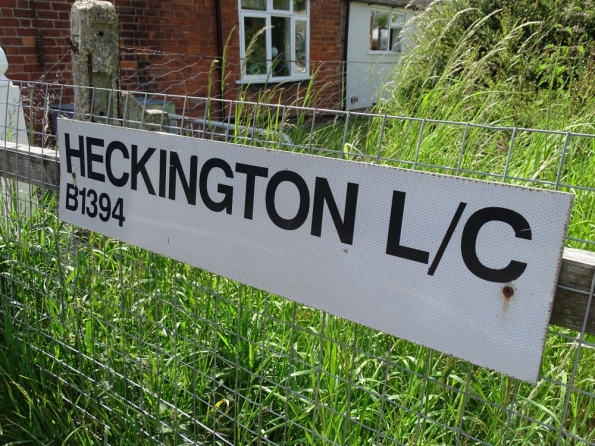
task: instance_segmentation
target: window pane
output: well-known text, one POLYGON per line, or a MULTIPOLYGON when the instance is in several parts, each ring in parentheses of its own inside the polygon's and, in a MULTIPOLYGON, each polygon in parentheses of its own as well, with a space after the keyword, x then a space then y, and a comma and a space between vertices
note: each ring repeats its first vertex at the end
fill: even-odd
POLYGON ((392 51, 399 52, 401 51, 401 38, 400 33, 401 33, 404 21, 404 15, 401 13, 393 13, 391 22, 390 39, 390 48, 392 51))
POLYGON ((401 38, 400 34, 402 29, 399 27, 393 27, 390 31, 391 40, 390 44, 391 46, 391 50, 397 52, 401 52, 401 38))
POLYGON ((392 18, 392 25, 396 27, 402 27, 402 26, 404 22, 404 15, 401 13, 393 13, 392 18))
POLYGON ((266 25, 266 18, 244 17, 245 55, 245 61, 244 59, 246 74, 249 75, 267 74, 266 51, 266 33, 261 31, 266 25))
POLYGON ((278 17, 272 16, 271 19, 272 30, 271 28, 272 46, 271 50, 272 62, 272 76, 288 76, 291 57, 291 44, 290 39, 291 23, 291 19, 286 17, 278 17))
POLYGON ((289 0, 273 0, 273 9, 278 10, 289 10, 289 6, 290 6, 289 0))
POLYGON ((295 53, 296 51, 295 60, 295 74, 308 74, 308 63, 306 59, 307 55, 307 44, 308 40, 307 31, 307 21, 296 20, 295 25, 295 53))
POLYGON ((266 10, 266 0, 241 0, 241 5, 242 9, 255 10, 266 10))
POLYGON ((370 50, 381 50, 385 51, 389 49, 389 29, 388 27, 390 15, 389 11, 372 11, 371 15, 370 40, 370 50))
POLYGON ((306 7, 306 0, 293 0, 293 13, 296 14, 307 14, 308 11, 306 7))
POLYGON ((293 0, 293 12, 296 14, 307 14, 307 4, 306 0, 293 0))

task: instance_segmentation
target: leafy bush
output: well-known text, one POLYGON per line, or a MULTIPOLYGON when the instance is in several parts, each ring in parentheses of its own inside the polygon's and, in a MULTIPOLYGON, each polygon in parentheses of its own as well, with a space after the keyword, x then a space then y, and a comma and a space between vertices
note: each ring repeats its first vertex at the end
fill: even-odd
POLYGON ((572 122, 591 122, 593 95, 593 51, 595 47, 595 11, 592 0, 575 0, 571 2, 560 0, 515 1, 511 0, 437 0, 410 23, 417 29, 412 38, 414 45, 398 66, 392 94, 385 103, 380 105, 382 111, 432 118, 535 127, 565 126, 572 122), (552 110, 557 110, 558 117, 552 120, 552 110))

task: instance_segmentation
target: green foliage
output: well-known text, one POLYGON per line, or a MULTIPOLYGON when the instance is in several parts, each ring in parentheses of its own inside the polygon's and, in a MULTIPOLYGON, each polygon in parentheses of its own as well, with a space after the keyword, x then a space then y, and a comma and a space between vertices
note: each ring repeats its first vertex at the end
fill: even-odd
POLYGON ((499 0, 438 0, 412 21, 417 30, 412 37, 414 46, 398 66, 392 94, 385 103, 380 105, 380 111, 431 118, 532 127, 552 128, 553 123, 563 128, 571 122, 592 122, 594 89, 593 68, 595 44, 595 13, 592 0, 541 0, 533 1, 499 0))
MULTIPOLYGON (((56 214, 56 195, 36 194, 37 205, 24 209, 16 195, 3 195, 0 225, 0 443, 62 445, 121 444, 223 444, 277 443, 290 445, 349 444, 451 444, 472 442, 456 434, 458 429, 485 443, 500 444, 506 434, 510 445, 556 444, 561 429, 587 442, 595 442, 595 393, 593 336, 587 335, 575 368, 578 345, 571 330, 547 337, 539 384, 532 386, 169 259, 60 222, 56 214)), ((256 93, 257 102, 234 105, 235 128, 229 141, 403 167, 534 186, 536 181, 549 188, 556 181, 581 188, 561 187, 576 194, 569 230, 572 247, 594 249, 580 240, 595 240, 595 176, 595 140, 583 137, 435 122, 430 119, 545 128, 593 133, 592 30, 590 3, 450 0, 436 3, 418 19, 418 47, 402 60, 392 94, 378 106, 381 113, 428 118, 415 120, 351 114, 326 120, 314 118, 307 106, 316 102, 314 80, 304 87, 303 103, 267 105, 280 91, 256 93), (252 134, 240 125, 260 127, 263 132, 252 134)), ((576 440, 562 436, 559 444, 573 444, 576 440)), ((251 96, 247 85, 240 96, 251 96)))
MULTIPOLYGON (((423 56, 422 61, 426 62, 431 59, 429 76, 438 76, 445 71, 454 53, 461 49, 460 45, 463 41, 467 47, 469 59, 473 61, 481 60, 489 55, 482 80, 488 84, 520 75, 535 88, 549 87, 550 70, 540 62, 555 62, 556 68, 554 74, 557 86, 567 86, 576 73, 572 68, 583 68, 588 61, 584 54, 590 54, 595 36, 595 13, 592 0, 541 0, 535 1, 519 0, 454 0, 436 2, 417 20, 421 32, 413 37, 425 50, 430 42, 434 51, 423 56), (524 64, 510 64, 520 55, 525 57, 524 64)), ((453 74, 457 74, 462 67, 457 67, 453 74)))
MULTIPOLYGON (((432 351, 134 247, 66 225, 57 220, 55 196, 47 193, 29 217, 10 203, 8 217, 0 220, 2 269, 0 287, 0 444, 88 445, 103 444, 140 445, 225 444, 258 444, 317 445, 329 442, 348 445, 405 444, 456 444, 458 427, 486 443, 499 444, 508 431, 508 445, 554 444, 559 432, 546 426, 560 426, 578 345, 559 336, 549 335, 542 365, 543 381, 531 386, 432 351), (511 403, 516 415, 509 419, 511 403)), ((595 440, 595 384, 592 378, 595 350, 584 345, 572 385, 584 392, 572 391, 564 429, 587 442, 595 440)))

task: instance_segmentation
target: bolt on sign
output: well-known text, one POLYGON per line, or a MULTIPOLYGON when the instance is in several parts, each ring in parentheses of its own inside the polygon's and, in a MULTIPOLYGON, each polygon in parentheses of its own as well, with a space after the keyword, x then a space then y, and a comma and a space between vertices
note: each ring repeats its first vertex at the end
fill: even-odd
POLYGON ((573 196, 568 194, 268 149, 62 119, 58 125, 61 163, 60 219, 304 304, 529 382, 537 380, 573 196))

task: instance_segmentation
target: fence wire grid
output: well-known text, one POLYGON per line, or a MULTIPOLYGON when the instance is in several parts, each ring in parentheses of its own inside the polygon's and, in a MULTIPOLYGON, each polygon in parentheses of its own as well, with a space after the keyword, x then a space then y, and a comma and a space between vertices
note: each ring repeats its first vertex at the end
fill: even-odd
MULTIPOLYGON (((243 96, 256 101, 260 96, 260 102, 276 103, 282 97, 282 103, 338 110, 368 108, 383 98, 382 87, 391 81, 396 62, 388 61, 352 60, 348 62, 336 60, 307 60, 310 76, 302 81, 271 79, 256 82, 240 81, 240 73, 246 69, 240 59, 229 57, 222 60, 211 57, 187 53, 167 52, 127 47, 122 47, 119 52, 122 88, 142 92, 155 92, 193 97, 223 97, 227 99, 239 99, 243 96)), ((35 81, 68 84, 73 84, 73 78, 70 48, 66 44, 63 48, 64 53, 52 64, 47 66, 44 73, 35 81)))
MULTIPOLYGON (((34 407, 59 407, 82 430, 66 434, 65 444, 81 444, 84 430, 96 444, 138 444, 427 445, 431 444, 556 445, 595 444, 595 337, 586 330, 595 281, 585 297, 582 329, 575 331, 550 325, 538 385, 531 385, 184 264, 57 220, 57 193, 4 178, 0 227, 0 349, 9 362, 8 381, 0 386, 18 393, 18 376, 27 376, 34 407)), ((243 101, 227 101, 198 97, 139 93, 139 97, 170 106, 169 111, 152 129, 185 135, 480 179, 572 192, 576 195, 566 246, 594 251, 595 178, 592 174, 595 135, 579 133, 471 124, 243 101), (213 108, 224 112, 211 117, 213 108)), ((57 115, 142 127, 150 124, 64 108, 81 92, 70 84, 24 83, 20 85, 28 141, 18 143, 43 147, 46 153, 54 153, 57 115)), ((2 414, 0 425, 9 426, 12 414, 2 414)), ((0 109, 8 106, 9 100, 0 97, 0 109)), ((110 91, 114 98, 124 92, 110 91)))

